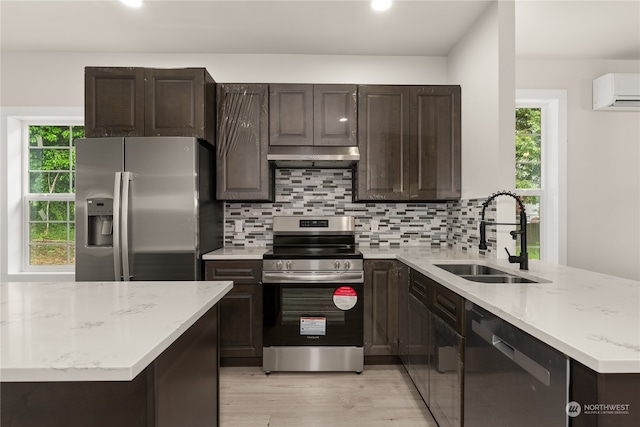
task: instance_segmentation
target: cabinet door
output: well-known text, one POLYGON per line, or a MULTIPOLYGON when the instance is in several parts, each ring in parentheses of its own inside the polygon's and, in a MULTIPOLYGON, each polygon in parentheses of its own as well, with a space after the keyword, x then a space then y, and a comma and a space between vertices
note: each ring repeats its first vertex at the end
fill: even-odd
POLYGON ((430 284, 429 280, 426 276, 411 270, 410 275, 409 308, 409 349, 410 375, 419 393, 428 406, 430 402, 429 387, 429 372, 432 361, 432 356, 430 344, 431 313, 428 307, 430 284))
POLYGON ((270 84, 269 105, 270 145, 313 145, 313 85, 283 84, 270 84))
POLYGON ((267 160, 268 140, 268 84, 219 84, 218 88, 217 101, 217 198, 221 200, 238 200, 273 201, 273 172, 270 168, 267 160))
POLYGON ((366 356, 397 355, 398 333, 398 267, 395 261, 389 260, 365 261, 365 277, 364 336, 364 352, 366 356))
POLYGON ((429 372, 429 407, 438 425, 445 427, 460 427, 462 423, 463 373, 463 357, 464 339, 448 324, 439 317, 432 313, 430 324, 430 345, 433 358, 429 372))
MULTIPOLYGON (((145 136, 186 136, 207 139, 205 132, 205 114, 214 115, 214 99, 209 98, 210 105, 207 105, 207 99, 205 95, 206 85, 209 85, 209 93, 213 93, 212 88, 215 84, 204 68, 187 68, 185 69, 145 69, 145 136)), ((215 119, 211 118, 209 122, 213 125, 215 119)))
POLYGON ((403 364, 407 366, 409 362, 409 332, 410 328, 409 309, 409 269, 404 263, 399 263, 398 302, 398 355, 403 364))
POLYGON ((262 285, 234 285, 234 288, 219 302, 220 318, 220 357, 262 357, 262 285))
POLYGON ((313 110, 314 118, 314 136, 313 141, 314 145, 349 146, 357 146, 357 85, 315 85, 313 94, 314 106, 313 110))
POLYGON ((206 261, 206 280, 231 280, 235 283, 231 291, 219 301, 220 319, 220 357, 235 358, 251 358, 262 357, 262 285, 259 284, 261 276, 262 261, 206 261))
POLYGON ((409 88, 401 86, 358 86, 358 124, 360 159, 358 164, 356 194, 357 200, 407 200, 409 196, 409 129, 409 88))
POLYGON ((460 86, 423 86, 421 87, 411 87, 411 110, 410 199, 415 200, 446 200, 459 199, 461 195, 460 165, 461 157, 461 142, 460 138, 461 116, 460 86))
POLYGON ((111 68, 97 67, 85 67, 85 137, 94 137, 123 136, 144 136, 144 68, 116 67, 111 68))

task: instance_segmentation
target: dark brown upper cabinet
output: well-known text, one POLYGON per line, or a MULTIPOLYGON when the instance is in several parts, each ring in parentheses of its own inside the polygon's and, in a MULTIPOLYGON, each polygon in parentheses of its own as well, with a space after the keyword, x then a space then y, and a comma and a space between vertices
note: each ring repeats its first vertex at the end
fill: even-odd
POLYGON ((434 201, 459 199, 461 194, 460 175, 460 162, 461 92, 459 86, 359 86, 359 107, 358 124, 360 139, 359 148, 361 157, 358 166, 355 189, 357 201, 377 200, 398 201, 434 201))
POLYGON ((461 198, 461 91, 459 86, 423 86, 410 88, 410 121, 411 125, 410 146, 410 175, 409 200, 452 200, 461 198))
POLYGON ((270 145, 315 145, 354 146, 358 144, 357 137, 357 85, 322 85, 300 84, 271 84, 269 99, 270 145))
POLYGON ((85 67, 85 134, 89 137, 124 136, 181 136, 202 138, 213 143, 215 139, 215 83, 205 68, 164 69, 118 67, 85 67))
POLYGON ((144 68, 109 68, 85 67, 85 136, 90 137, 123 136, 144 136, 144 68))
POLYGON ((268 127, 268 84, 219 84, 217 90, 217 199, 225 200, 273 201, 274 186, 273 181, 273 169, 270 169, 267 159, 267 153, 269 140, 268 127))
POLYGON ((410 91, 408 87, 400 86, 359 86, 358 91, 359 97, 358 104, 359 110, 358 119, 360 160, 357 167, 357 181, 356 192, 358 200, 408 200, 409 188, 409 174, 410 170, 408 166, 410 150, 409 143, 409 104, 410 91))

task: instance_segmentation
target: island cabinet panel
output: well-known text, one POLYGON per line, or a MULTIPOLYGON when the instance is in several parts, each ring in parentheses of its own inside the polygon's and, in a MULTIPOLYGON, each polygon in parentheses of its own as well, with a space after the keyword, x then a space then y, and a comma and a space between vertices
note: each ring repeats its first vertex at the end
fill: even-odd
POLYGON ((133 136, 181 136, 202 138, 214 144, 215 138, 215 82, 204 68, 162 69, 131 67, 85 67, 85 136, 90 137, 133 136))
POLYGON ((342 146, 358 146, 357 135, 357 85, 342 84, 338 85, 285 84, 269 84, 269 103, 270 145, 299 145, 304 146, 319 145, 342 146))
POLYGON ((116 426, 139 427, 210 427, 219 425, 219 406, 218 309, 215 305, 147 367, 131 381, 14 382, 2 382, 1 387, 1 410, 3 427, 45 426, 50 427, 111 427, 116 426))
POLYGON ((364 295, 364 350, 365 356, 397 356, 398 352, 398 299, 399 277, 399 262, 392 260, 366 260, 364 264, 365 282, 364 295))
POLYGON ((223 365, 255 365, 262 356, 262 287, 260 283, 262 271, 262 261, 256 260, 232 260, 228 261, 207 261, 206 266, 206 280, 231 280, 235 283, 233 289, 219 302, 220 312, 220 353, 223 365))
POLYGON ((361 201, 371 200, 424 201, 454 200, 460 198, 460 127, 460 86, 359 86, 358 120, 359 146, 361 158, 358 164, 355 199, 361 201))
POLYGON ((411 106, 410 110, 412 129, 410 140, 410 175, 409 198, 413 200, 444 200, 459 199, 461 195, 461 141, 460 137, 461 123, 460 86, 421 86, 411 88, 411 106))
POLYGON ((219 84, 217 90, 217 199, 225 200, 274 201, 274 170, 269 167, 267 156, 269 142, 268 101, 268 84, 219 84))
POLYGON ((358 86, 358 126, 360 159, 358 163, 356 192, 357 200, 407 200, 409 195, 409 168, 407 164, 410 155, 409 136, 409 88, 402 86, 358 86))
POLYGON ((609 373, 605 374, 596 372, 571 358, 570 365, 570 382, 569 401, 575 402, 580 405, 580 412, 577 416, 569 418, 571 427, 603 427, 640 426, 640 373, 609 373))

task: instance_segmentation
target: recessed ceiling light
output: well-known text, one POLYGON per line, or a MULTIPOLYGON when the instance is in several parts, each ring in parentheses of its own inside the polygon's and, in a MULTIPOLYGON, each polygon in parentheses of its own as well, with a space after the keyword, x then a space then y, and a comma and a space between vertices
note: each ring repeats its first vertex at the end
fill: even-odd
POLYGON ((373 10, 380 11, 388 10, 390 8, 392 4, 392 0, 372 0, 371 2, 371 6, 373 10))
POLYGON ((141 7, 143 3, 143 0, 120 0, 120 2, 130 7, 141 7))

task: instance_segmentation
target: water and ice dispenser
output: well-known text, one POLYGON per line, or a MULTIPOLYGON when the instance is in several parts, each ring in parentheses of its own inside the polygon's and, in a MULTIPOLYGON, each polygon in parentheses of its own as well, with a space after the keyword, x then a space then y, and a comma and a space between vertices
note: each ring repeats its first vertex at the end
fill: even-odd
POLYGON ((87 246, 112 246, 113 242, 113 199, 105 198, 95 198, 93 199, 87 199, 87 221, 88 227, 87 246))

